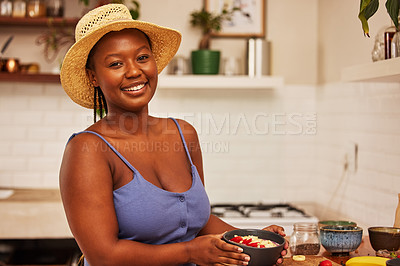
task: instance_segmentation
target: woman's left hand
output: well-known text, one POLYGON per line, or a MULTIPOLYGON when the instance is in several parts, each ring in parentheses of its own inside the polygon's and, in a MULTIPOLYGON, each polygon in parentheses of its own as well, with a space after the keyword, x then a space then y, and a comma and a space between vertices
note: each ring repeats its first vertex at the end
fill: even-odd
MULTIPOLYGON (((263 228, 263 230, 270 231, 278 234, 284 237, 286 236, 285 231, 284 233, 284 228, 280 226, 274 225, 270 225, 270 226, 263 228)), ((284 257, 287 253, 287 250, 289 246, 289 244, 287 240, 286 239, 284 246, 284 248, 281 253, 281 257, 277 260, 277 264, 279 264, 283 263, 283 255, 284 257)))

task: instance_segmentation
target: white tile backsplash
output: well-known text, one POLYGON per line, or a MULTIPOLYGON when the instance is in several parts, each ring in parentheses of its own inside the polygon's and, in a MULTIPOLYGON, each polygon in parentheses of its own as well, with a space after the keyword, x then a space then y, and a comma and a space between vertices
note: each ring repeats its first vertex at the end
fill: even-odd
MULTIPOLYGON (((369 225, 393 225, 397 196, 400 191, 400 125, 399 121, 400 107, 400 85, 380 83, 335 83, 321 86, 289 85, 279 89, 262 91, 245 89, 229 92, 225 90, 159 90, 150 106, 150 113, 164 117, 171 116, 185 119, 194 125, 198 132, 202 148, 207 191, 212 202, 230 202, 270 200, 297 202, 312 202, 316 205, 315 212, 320 218, 345 218, 369 225), (358 144, 358 167, 356 173, 345 169, 344 164, 348 146, 352 141, 358 144)), ((82 130, 91 124, 93 119, 91 110, 79 107, 68 98, 59 85, 51 84, 6 83, 0 83, 0 127, 0 186, 58 188, 58 173, 64 147, 71 134, 82 130)))
POLYGON ((400 174, 400 168, 398 163, 400 159, 400 128, 399 117, 400 105, 396 103, 400 94, 399 84, 387 83, 350 83, 346 84, 327 84, 317 89, 316 105, 319 121, 316 150, 317 179, 315 185, 316 198, 324 208, 318 215, 322 218, 334 218, 338 213, 344 218, 355 220, 360 224, 369 225, 393 225, 395 209, 397 205, 397 195, 400 191, 400 183, 398 182, 400 174), (345 156, 348 151, 348 143, 358 143, 358 167, 356 172, 344 168, 345 156))

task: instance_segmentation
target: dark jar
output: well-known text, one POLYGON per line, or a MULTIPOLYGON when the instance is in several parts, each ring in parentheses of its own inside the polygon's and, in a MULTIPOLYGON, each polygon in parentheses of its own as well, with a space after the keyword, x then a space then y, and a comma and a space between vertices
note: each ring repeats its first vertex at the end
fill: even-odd
POLYGON ((63 17, 64 13, 64 1, 62 0, 47 0, 47 16, 52 17, 63 17))
POLYGON ((319 238, 318 225, 313 223, 295 223, 293 227, 293 232, 290 238, 290 251, 292 255, 317 255, 320 250, 320 242, 319 238))

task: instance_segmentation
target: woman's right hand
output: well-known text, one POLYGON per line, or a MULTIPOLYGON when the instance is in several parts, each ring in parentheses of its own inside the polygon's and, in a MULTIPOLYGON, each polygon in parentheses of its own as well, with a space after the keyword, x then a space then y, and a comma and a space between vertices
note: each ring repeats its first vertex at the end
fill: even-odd
POLYGON ((229 244, 222 240, 222 234, 215 235, 205 235, 197 237, 191 241, 187 242, 187 247, 189 254, 190 258, 190 262, 200 265, 248 265, 250 258, 247 254, 242 253, 243 251, 240 247, 230 244, 229 244))

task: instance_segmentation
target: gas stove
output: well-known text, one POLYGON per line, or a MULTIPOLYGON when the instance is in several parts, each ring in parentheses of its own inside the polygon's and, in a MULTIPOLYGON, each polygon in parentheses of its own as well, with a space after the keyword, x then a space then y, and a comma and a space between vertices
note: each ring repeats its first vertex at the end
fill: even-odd
POLYGON ((238 228, 244 228, 261 229, 267 226, 274 224, 281 226, 285 229, 286 235, 290 235, 293 231, 293 224, 299 222, 318 223, 318 218, 307 214, 303 210, 288 203, 242 203, 232 204, 211 204, 211 213, 215 215, 226 222, 238 228))

